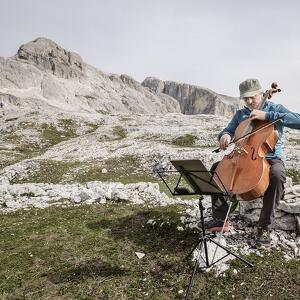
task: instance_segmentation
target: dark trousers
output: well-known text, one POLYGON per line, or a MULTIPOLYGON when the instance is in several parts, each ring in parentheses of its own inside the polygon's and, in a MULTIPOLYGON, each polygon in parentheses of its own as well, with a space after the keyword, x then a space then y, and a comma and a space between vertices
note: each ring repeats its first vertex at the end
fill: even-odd
MULTIPOLYGON (((284 164, 282 160, 277 158, 272 159, 267 161, 270 165, 270 172, 269 174, 270 178, 270 182, 268 187, 264 195, 263 200, 263 206, 261 210, 260 217, 258 222, 258 226, 264 228, 271 228, 274 218, 275 209, 278 205, 280 200, 284 197, 284 184, 286 180, 286 172, 284 164)), ((224 220, 226 216, 229 207, 224 197, 216 196, 212 196, 212 215, 214 219, 224 220)), ((209 172, 213 173, 217 166, 219 162, 215 162, 209 172)))

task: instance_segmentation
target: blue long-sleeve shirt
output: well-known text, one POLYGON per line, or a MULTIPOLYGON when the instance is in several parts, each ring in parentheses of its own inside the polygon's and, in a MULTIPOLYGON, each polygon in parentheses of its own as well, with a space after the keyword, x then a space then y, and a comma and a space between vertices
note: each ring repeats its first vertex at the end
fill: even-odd
MULTIPOLYGON (((275 124, 275 127, 278 132, 278 140, 273 150, 267 153, 266 159, 272 159, 277 157, 283 159, 284 159, 283 153, 281 148, 283 137, 283 127, 285 126, 294 129, 300 129, 300 114, 296 113, 290 111, 281 104, 275 104, 267 100, 264 105, 262 110, 266 112, 266 120, 271 122, 279 118, 283 118, 275 124)), ((240 123, 244 120, 250 116, 251 110, 245 106, 244 108, 237 111, 227 126, 219 134, 218 139, 220 140, 221 136, 226 133, 233 137, 236 129, 240 123)))

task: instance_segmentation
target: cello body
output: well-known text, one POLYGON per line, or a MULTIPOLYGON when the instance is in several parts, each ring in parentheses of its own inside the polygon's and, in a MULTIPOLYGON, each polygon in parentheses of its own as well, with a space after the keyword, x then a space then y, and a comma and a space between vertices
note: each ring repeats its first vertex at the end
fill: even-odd
POLYGON ((269 123, 266 121, 246 119, 240 123, 236 129, 234 139, 235 140, 244 135, 246 130, 250 127, 253 132, 256 131, 254 134, 236 143, 232 152, 224 157, 217 167, 213 176, 218 185, 224 192, 228 192, 237 195, 243 200, 252 200, 261 197, 266 190, 269 184, 269 165, 265 157, 268 151, 272 151, 278 139, 277 132, 273 125, 265 127, 269 123))

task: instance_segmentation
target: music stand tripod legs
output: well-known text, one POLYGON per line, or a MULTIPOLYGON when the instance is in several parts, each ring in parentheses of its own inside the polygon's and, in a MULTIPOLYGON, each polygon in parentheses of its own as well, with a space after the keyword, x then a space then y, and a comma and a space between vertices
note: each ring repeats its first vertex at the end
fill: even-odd
MULTIPOLYGON (((186 258, 190 257, 194 251, 194 250, 198 249, 198 253, 195 259, 194 267, 192 273, 190 277, 188 288, 185 296, 185 300, 187 300, 191 291, 194 277, 198 268, 200 256, 204 260, 205 264, 204 268, 208 268, 214 265, 226 257, 232 255, 244 263, 248 266, 252 267, 253 265, 233 252, 229 249, 212 239, 212 237, 216 237, 214 233, 206 234, 204 220, 204 215, 203 213, 205 209, 202 202, 203 197, 201 195, 199 201, 199 207, 201 223, 202 236, 187 256, 186 258), (210 242, 216 245, 214 256, 210 263, 209 260, 207 242, 210 242), (228 253, 217 260, 213 262, 217 249, 219 247, 228 253), (201 251, 203 247, 204 251, 204 259, 201 255, 201 251)), ((230 203, 226 218, 224 222, 225 223, 228 217, 229 213, 232 203, 230 203)), ((223 232, 224 224, 221 232, 223 232)))

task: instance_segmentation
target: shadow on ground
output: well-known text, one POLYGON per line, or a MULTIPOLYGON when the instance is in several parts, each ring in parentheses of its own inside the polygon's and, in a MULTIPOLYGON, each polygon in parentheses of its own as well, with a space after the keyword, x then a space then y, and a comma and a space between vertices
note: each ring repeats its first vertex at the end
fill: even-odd
POLYGON ((139 250, 140 248, 147 253, 155 253, 163 251, 166 254, 172 255, 181 253, 183 255, 188 253, 193 245, 197 242, 200 233, 196 230, 186 229, 183 231, 179 231, 176 227, 184 225, 180 222, 178 214, 174 216, 174 212, 170 212, 166 211, 162 213, 158 210, 152 209, 145 212, 139 212, 132 215, 116 219, 108 219, 87 223, 87 227, 92 230, 99 231, 104 229, 109 230, 109 235, 114 239, 129 240, 135 244, 139 250), (146 224, 149 219, 157 221, 154 225, 146 224))

